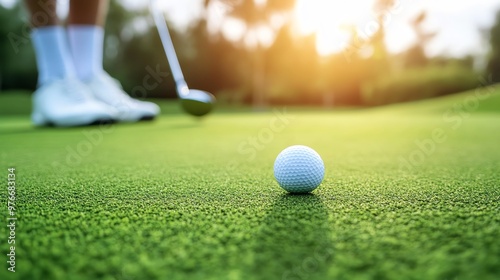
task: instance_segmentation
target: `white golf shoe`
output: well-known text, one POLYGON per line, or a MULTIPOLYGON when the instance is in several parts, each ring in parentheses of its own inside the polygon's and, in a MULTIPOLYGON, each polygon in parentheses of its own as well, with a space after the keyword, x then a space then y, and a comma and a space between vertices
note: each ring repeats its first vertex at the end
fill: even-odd
POLYGON ((132 98, 127 94, 126 94, 118 81, 114 79, 104 72, 103 74, 97 75, 85 83, 89 87, 94 98, 114 108, 118 111, 118 120, 125 122, 134 122, 144 120, 153 120, 160 112, 159 106, 151 102, 141 101, 132 98))
POLYGON ((115 122, 117 119, 118 113, 116 109, 94 99, 89 90, 83 83, 76 79, 72 78, 66 78, 47 83, 36 90, 32 98, 33 102, 32 119, 33 124, 37 126, 80 126, 115 122))

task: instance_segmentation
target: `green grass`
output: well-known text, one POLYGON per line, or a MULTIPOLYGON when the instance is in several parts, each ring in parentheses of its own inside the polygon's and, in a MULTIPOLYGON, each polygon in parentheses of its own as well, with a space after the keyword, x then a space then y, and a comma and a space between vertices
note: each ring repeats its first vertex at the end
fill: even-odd
MULTIPOLYGON (((199 122, 177 112, 172 103, 163 103, 164 109, 173 112, 152 123, 116 125, 103 131, 98 127, 64 129, 32 128, 26 114, 15 115, 4 113, 0 118, 0 156, 4 181, 7 177, 7 167, 16 167, 17 185, 16 274, 7 271, 7 227, 1 226, 3 264, 0 279, 357 279, 498 279, 500 270, 500 87, 476 106, 463 111, 455 107, 474 97, 474 92, 417 103, 356 111, 289 110, 283 130, 269 134, 270 122, 277 118, 273 112, 219 112, 199 122), (294 144, 309 145, 318 151, 325 161, 326 173, 324 183, 311 195, 287 195, 274 181, 272 168, 275 157, 283 148, 294 144), (250 139, 268 133, 268 138, 255 149, 250 148, 250 139), (436 130, 441 132, 440 141, 431 140, 436 130), (412 159, 417 163, 409 166, 401 163, 412 159), (424 142, 426 153, 415 144, 424 142)), ((0 95, 0 104, 17 101, 14 95, 0 95)), ((1 197, 2 212, 7 213, 4 187, 1 197)))

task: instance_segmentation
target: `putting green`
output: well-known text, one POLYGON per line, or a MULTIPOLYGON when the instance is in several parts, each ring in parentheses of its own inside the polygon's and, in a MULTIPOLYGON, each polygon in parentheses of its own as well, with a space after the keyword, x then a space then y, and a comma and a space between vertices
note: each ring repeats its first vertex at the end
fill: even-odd
MULTIPOLYGON (((488 89, 422 102, 373 109, 342 111, 279 108, 259 113, 222 109, 200 122, 175 111, 151 123, 65 129, 31 128, 27 115, 0 115, 0 155, 5 187, 7 182, 8 167, 16 167, 16 273, 9 272, 7 262, 9 227, 1 226, 0 234, 3 238, 3 268, 0 273, 0 279, 375 279, 498 279, 500 272, 500 89, 488 89), (288 195, 274 182, 272 168, 274 159, 283 148, 295 144, 308 145, 316 150, 325 160, 326 174, 323 184, 310 195, 288 195)), ((27 97, 0 96, 0 108, 12 107, 27 97)), ((2 212, 7 213, 7 190, 4 186, 1 197, 2 212)), ((163 111, 174 111, 172 103, 163 103, 163 111)))

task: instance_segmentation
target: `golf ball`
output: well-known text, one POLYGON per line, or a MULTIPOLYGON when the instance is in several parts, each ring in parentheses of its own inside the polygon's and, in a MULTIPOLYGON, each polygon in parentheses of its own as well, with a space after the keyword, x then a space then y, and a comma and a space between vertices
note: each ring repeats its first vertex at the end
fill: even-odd
POLYGON ((322 159, 319 154, 310 147, 299 145, 295 145, 284 149, 277 157, 274 164, 274 175, 278 183, 282 188, 291 193, 307 193, 312 191, 320 185, 324 177, 324 164, 322 159))

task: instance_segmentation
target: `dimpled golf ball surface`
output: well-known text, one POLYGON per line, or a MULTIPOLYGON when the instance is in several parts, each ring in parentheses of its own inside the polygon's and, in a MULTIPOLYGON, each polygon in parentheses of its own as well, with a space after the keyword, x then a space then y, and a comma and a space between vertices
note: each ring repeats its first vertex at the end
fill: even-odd
POLYGON ((324 165, 323 161, 318 153, 312 149, 306 146, 297 145, 295 146, 291 146, 282 151, 277 157, 274 164, 274 175, 278 183, 282 188, 291 193, 307 193, 312 191, 320 185, 324 176, 324 165))

